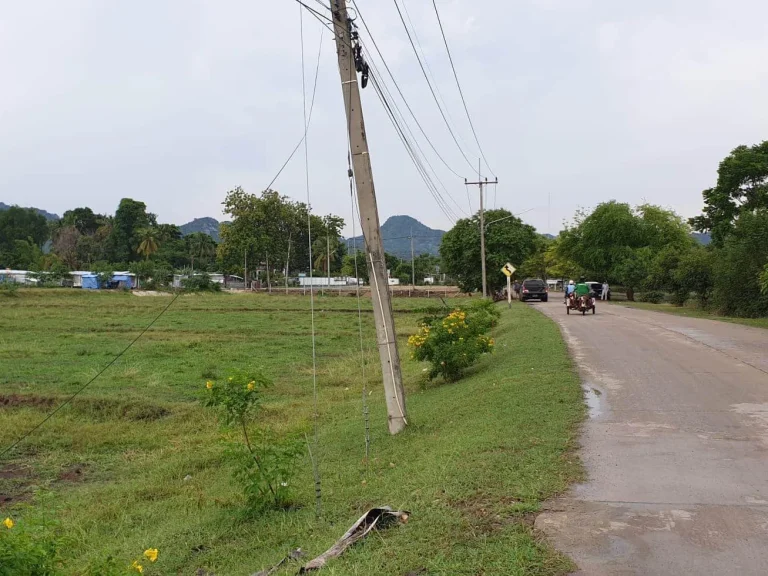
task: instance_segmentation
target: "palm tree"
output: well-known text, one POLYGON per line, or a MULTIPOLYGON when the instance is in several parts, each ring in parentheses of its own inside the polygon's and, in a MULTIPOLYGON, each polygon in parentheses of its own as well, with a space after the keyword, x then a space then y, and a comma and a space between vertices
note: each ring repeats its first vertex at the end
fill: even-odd
POLYGON ((147 228, 140 231, 139 235, 141 239, 137 251, 138 254, 144 255, 145 259, 148 260, 150 256, 158 251, 159 247, 155 232, 152 228, 147 228))

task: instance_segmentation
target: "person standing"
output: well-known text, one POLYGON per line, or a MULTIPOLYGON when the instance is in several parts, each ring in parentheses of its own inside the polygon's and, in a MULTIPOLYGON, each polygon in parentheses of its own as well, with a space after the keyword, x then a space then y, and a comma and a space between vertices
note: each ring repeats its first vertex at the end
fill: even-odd
POLYGON ((602 285, 601 300, 608 300, 608 296, 610 288, 608 283, 606 279, 602 285))
POLYGON ((519 300, 520 292, 520 285, 518 280, 515 280, 513 284, 513 293, 512 297, 519 300))

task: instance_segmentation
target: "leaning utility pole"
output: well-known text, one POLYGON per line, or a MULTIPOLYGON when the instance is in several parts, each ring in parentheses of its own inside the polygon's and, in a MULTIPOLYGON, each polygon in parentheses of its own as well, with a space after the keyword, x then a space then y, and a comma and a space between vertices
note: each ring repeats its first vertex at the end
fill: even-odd
POLYGON ((468 182, 465 178, 465 185, 475 185, 479 186, 480 198, 480 229, 481 251, 482 283, 482 290, 483 298, 487 298, 486 260, 485 247, 485 234, 484 211, 484 196, 483 187, 489 184, 498 184, 498 177, 493 181, 489 181, 487 177, 483 180, 480 174, 480 160, 478 160, 478 182, 468 182))
POLYGON ((395 434, 403 430, 407 424, 405 397, 402 381, 384 250, 381 236, 378 212, 356 71, 363 72, 363 87, 367 82, 368 65, 364 62, 358 42, 353 43, 352 23, 348 16, 346 0, 331 0, 331 7, 346 119, 362 229, 365 242, 367 264, 369 272, 378 346, 382 370, 390 433, 395 434))

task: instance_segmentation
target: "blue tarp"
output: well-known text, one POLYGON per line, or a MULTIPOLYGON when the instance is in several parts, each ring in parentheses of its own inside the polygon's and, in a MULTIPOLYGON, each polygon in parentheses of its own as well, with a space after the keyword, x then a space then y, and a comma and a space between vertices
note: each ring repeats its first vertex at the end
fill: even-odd
POLYGON ((120 287, 133 288, 133 279, 131 276, 119 274, 114 274, 111 279, 111 282, 120 284, 120 287))
POLYGON ((82 275, 82 289, 99 289, 99 284, 98 277, 94 274, 89 275, 82 275))

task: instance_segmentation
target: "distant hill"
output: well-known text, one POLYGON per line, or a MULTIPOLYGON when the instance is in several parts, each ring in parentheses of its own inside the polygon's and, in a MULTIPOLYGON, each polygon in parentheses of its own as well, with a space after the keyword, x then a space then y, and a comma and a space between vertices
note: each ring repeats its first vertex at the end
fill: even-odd
POLYGON ((196 232, 200 232, 210 235, 217 243, 220 241, 219 230, 220 222, 213 218, 207 217, 197 218, 188 223, 184 224, 179 227, 183 235, 188 235, 196 232))
POLYGON ((711 236, 707 233, 692 233, 691 236, 701 244, 705 246, 709 245, 711 241, 711 236))
MULTIPOLYGON (((44 216, 47 220, 52 221, 58 220, 61 218, 57 215, 38 208, 31 208, 38 213, 44 216)), ((6 210, 12 207, 8 205, 0 201, 0 210, 6 210)))
MULTIPOLYGON (((385 252, 406 260, 411 260, 411 246, 409 236, 413 232, 414 252, 415 256, 423 254, 438 255, 440 243, 445 231, 430 228, 410 216, 400 215, 388 218, 381 228, 385 252)), ((358 235, 355 239, 359 248, 363 246, 363 237, 358 235)), ((353 239, 349 238, 347 243, 351 248, 353 239)))

